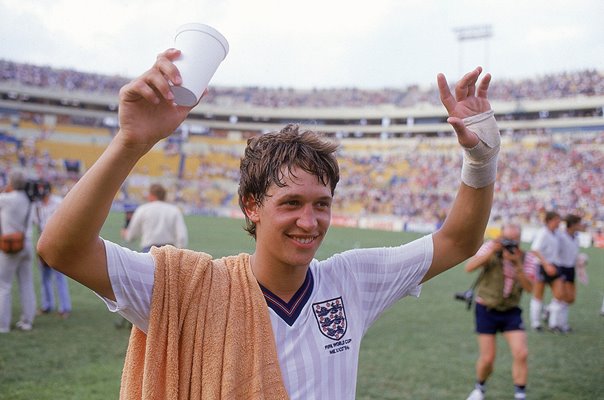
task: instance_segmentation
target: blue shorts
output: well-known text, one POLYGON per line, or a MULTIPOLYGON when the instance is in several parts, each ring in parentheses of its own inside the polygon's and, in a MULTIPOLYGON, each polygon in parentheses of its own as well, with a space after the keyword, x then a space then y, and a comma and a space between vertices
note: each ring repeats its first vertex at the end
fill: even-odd
POLYGON ((518 306, 506 311, 498 311, 490 309, 483 305, 477 303, 475 309, 476 333, 483 334, 495 334, 498 332, 502 332, 518 330, 524 331, 524 326, 521 315, 522 311, 518 306))
POLYGON ((560 276, 563 280, 567 282, 574 283, 575 281, 575 268, 573 267, 559 267, 558 269, 560 276))

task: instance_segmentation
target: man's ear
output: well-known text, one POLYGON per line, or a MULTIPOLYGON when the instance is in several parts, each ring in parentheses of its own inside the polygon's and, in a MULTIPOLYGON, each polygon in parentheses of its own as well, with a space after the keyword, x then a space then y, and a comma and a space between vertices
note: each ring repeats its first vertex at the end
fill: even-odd
POLYGON ((249 220, 255 223, 257 223, 259 219, 258 211, 259 207, 258 203, 255 200, 252 196, 248 196, 243 199, 243 201, 245 213, 249 220))

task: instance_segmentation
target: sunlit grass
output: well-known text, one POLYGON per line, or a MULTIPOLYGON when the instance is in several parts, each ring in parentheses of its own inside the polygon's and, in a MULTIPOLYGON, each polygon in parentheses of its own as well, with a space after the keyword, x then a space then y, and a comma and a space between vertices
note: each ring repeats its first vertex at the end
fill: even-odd
MULTIPOLYGON (((461 302, 453 300, 453 292, 468 288, 474 277, 456 268, 426 283, 419 299, 408 298, 398 303, 384 314, 368 332, 362 345, 357 393, 357 399, 464 399, 471 389, 474 381, 474 364, 477 354, 472 315, 461 302)), ((118 320, 91 291, 70 280, 73 309, 72 317, 64 321, 52 314, 37 317, 33 332, 13 332, 0 336, 0 399, 20 400, 31 399, 114 399, 118 397, 121 371, 129 334, 128 330, 115 328, 114 322, 118 320)), ((599 315, 604 289, 604 250, 588 249, 590 282, 588 286, 578 285, 577 303, 570 309, 570 322, 576 332, 565 336, 529 332, 529 399, 604 399, 604 318, 599 315)), ((253 250, 253 242, 242 229, 243 221, 217 218, 187 217, 192 248, 202 249, 216 257, 253 250)), ((388 246, 411 240, 418 235, 332 227, 318 257, 322 259, 336 252, 353 247, 388 246)), ((505 342, 500 339, 494 375, 488 382, 490 399, 506 399, 512 396, 511 361, 505 342)), ((123 221, 123 214, 111 214, 102 233, 104 237, 120 242, 119 231, 123 221)), ((13 318, 17 318, 20 308, 15 292, 13 318)), ((526 318, 528 310, 528 295, 522 300, 526 318)))

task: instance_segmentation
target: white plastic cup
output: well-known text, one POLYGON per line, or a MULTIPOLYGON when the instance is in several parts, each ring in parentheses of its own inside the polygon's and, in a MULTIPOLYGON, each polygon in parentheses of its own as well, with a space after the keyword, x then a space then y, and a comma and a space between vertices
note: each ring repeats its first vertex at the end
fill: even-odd
POLYGON ((172 85, 171 90, 174 96, 174 102, 179 105, 191 107, 197 104, 221 62, 226 58, 230 47, 224 36, 215 29, 205 24, 189 23, 179 27, 174 40, 174 47, 181 51, 181 55, 174 62, 180 73, 182 80, 181 85, 172 85))

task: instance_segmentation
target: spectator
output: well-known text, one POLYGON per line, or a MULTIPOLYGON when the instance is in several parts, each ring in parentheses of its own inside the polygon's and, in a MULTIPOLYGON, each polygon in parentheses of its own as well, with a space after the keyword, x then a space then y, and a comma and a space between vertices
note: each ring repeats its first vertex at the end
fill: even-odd
POLYGON ((18 170, 12 170, 9 175, 9 180, 4 193, 0 193, 0 233, 5 234, 16 232, 24 232, 25 240, 23 249, 17 253, 11 254, 0 251, 0 333, 6 333, 10 331, 12 312, 12 284, 15 277, 17 278, 22 311, 15 328, 25 331, 32 331, 36 310, 36 301, 33 278, 32 263, 33 254, 32 239, 32 224, 31 213, 32 205, 25 191, 26 185, 25 173, 18 170))
MULTIPOLYGON (((60 317, 64 319, 68 318, 72 310, 67 277, 56 270, 49 267, 40 256, 38 258, 40 269, 41 303, 39 313, 46 314, 53 312, 55 305, 54 290, 55 287, 58 295, 58 312, 60 317)), ((44 182, 43 186, 42 199, 36 203, 33 217, 34 225, 38 227, 39 232, 41 233, 52 215, 58 207, 62 199, 58 196, 52 193, 52 185, 48 182, 44 182)))
POLYGON ((143 252, 148 252, 152 246, 160 247, 169 244, 179 248, 185 248, 188 243, 188 231, 182 213, 178 207, 166 202, 166 190, 161 184, 152 184, 149 190, 147 203, 137 208, 134 212, 127 227, 122 232, 124 239, 129 242, 136 238, 140 238, 140 244, 143 252))

